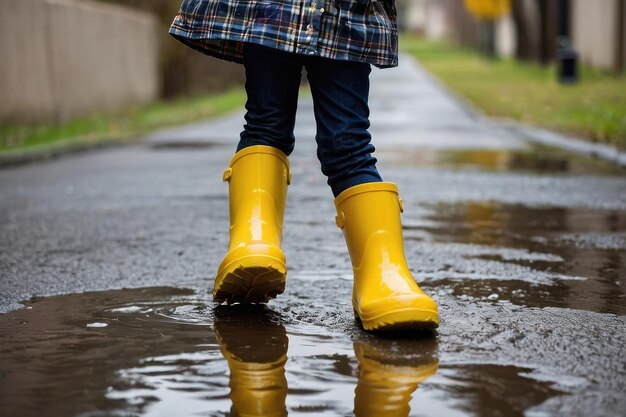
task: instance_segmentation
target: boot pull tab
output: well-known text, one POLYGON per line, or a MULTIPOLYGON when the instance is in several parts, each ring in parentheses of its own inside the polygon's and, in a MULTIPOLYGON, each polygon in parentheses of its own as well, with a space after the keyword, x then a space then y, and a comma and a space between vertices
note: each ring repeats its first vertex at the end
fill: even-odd
POLYGON ((232 175, 232 168, 228 168, 224 170, 223 175, 223 182, 225 182, 229 181, 232 175))
POLYGON ((339 213, 335 218, 337 227, 343 229, 345 225, 345 216, 343 212, 339 212, 339 213))
POLYGON ((398 199, 400 211, 402 213, 404 212, 403 201, 398 195, 398 199))

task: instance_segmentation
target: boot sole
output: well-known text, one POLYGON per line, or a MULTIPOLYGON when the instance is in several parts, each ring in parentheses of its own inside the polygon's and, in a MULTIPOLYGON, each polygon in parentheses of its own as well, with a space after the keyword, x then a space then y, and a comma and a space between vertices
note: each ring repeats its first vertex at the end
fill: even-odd
POLYGON ((215 302, 221 303, 225 301, 229 303, 239 302, 244 303, 264 303, 284 292, 286 283, 286 265, 280 260, 270 256, 245 256, 227 265, 217 276, 213 293, 215 302))
POLYGON ((361 324, 365 331, 380 331, 382 332, 434 330, 438 327, 438 313, 434 311, 411 308, 405 308, 392 311, 374 317, 370 317, 366 319, 360 317, 356 309, 354 311, 355 317, 361 324))

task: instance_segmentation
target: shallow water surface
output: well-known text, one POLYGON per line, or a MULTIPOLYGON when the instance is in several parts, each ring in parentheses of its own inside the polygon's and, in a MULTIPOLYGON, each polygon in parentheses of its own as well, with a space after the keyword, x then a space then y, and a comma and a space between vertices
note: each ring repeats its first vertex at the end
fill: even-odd
POLYGON ((0 327, 3 337, 1 351, 0 408, 2 415, 39 416, 81 416, 126 415, 158 416, 185 415, 221 416, 346 415, 369 416, 446 415, 519 415, 531 407, 560 394, 551 384, 528 375, 531 370, 523 367, 464 363, 439 363, 438 339, 430 335, 417 335, 403 339, 373 337, 359 331, 338 332, 319 326, 299 322, 268 307, 239 305, 214 307, 189 290, 160 287, 69 295, 36 299, 28 303, 26 308, 1 316, 0 327))
POLYGON ((455 294, 476 299, 485 298, 493 294, 519 305, 542 307, 548 306, 581 309, 602 313, 626 315, 626 211, 577 208, 529 207, 488 202, 473 202, 464 204, 441 204, 423 205, 419 210, 419 220, 405 224, 405 239, 416 242, 408 246, 423 247, 429 246, 439 261, 444 253, 458 252, 457 259, 448 256, 447 264, 437 264, 431 276, 433 285, 453 288, 455 294))
POLYGON ((421 286, 439 302, 441 322, 439 334, 371 335, 361 331, 350 309, 351 271, 337 266, 325 270, 291 269, 286 292, 266 306, 215 306, 206 291, 166 287, 149 287, 36 298, 24 303, 26 307, 0 316, 0 416, 283 416, 287 415, 344 416, 497 416, 546 415, 593 416, 616 415, 626 407, 624 371, 626 367, 625 275, 626 271, 626 217, 623 211, 610 209, 535 207, 489 202, 413 204, 403 220, 408 262, 421 286))
POLYGON ((486 148, 466 149, 448 148, 436 149, 413 148, 399 149, 385 149, 379 152, 384 155, 384 161, 414 167, 435 167, 443 169, 463 170, 467 171, 478 170, 488 172, 514 172, 531 174, 588 175, 624 175, 626 170, 603 160, 591 158, 585 155, 573 154, 561 149, 528 142, 523 148, 502 149, 486 148))

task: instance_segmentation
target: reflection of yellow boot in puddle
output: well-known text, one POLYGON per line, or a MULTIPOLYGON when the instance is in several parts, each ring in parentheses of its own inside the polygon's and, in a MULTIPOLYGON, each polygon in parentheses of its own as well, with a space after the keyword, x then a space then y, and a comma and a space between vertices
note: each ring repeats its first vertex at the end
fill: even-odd
POLYGON ((357 417, 391 417, 408 416, 410 411, 409 403, 413 392, 417 389, 419 384, 435 374, 438 368, 438 360, 430 354, 436 346, 436 342, 430 343, 426 348, 426 355, 421 359, 416 359, 411 355, 403 356, 402 352, 398 353, 366 342, 355 342, 354 348, 359 364, 358 384, 355 390, 355 399, 354 412, 357 417))
POLYGON ((272 322, 266 309, 255 306, 230 306, 224 312, 216 308, 215 331, 222 353, 228 362, 230 370, 230 398, 232 402, 232 411, 234 416, 287 416, 285 401, 287 394, 287 381, 285 375, 285 365, 287 357, 288 340, 285 329, 282 325, 272 322))

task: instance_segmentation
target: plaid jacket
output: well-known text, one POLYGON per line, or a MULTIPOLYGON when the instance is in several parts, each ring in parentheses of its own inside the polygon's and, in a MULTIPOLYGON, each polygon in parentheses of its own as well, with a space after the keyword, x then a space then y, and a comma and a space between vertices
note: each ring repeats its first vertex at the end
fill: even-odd
POLYGON ((398 59, 398 40, 396 0, 183 0, 180 9, 170 28, 169 33, 183 43, 203 53, 233 62, 242 63, 243 42, 250 42, 279 49, 285 51, 334 59, 367 62, 381 68, 396 67, 398 59))

